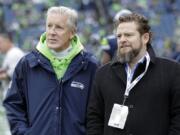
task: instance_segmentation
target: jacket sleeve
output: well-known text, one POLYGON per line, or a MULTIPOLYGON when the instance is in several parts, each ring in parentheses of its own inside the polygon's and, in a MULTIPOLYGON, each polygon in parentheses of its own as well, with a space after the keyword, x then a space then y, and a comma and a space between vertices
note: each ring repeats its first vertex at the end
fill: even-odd
POLYGON ((27 110, 24 95, 22 91, 23 89, 23 83, 22 74, 18 68, 20 67, 16 67, 12 80, 12 81, 8 90, 6 97, 3 102, 3 104, 6 110, 7 116, 9 122, 12 135, 24 135, 27 130, 28 125, 27 114, 27 110))
POLYGON ((170 119, 170 123, 169 134, 167 135, 176 135, 180 134, 180 64, 177 64, 173 77, 171 89, 171 96, 170 100, 171 98, 170 119))
POLYGON ((100 92, 100 89, 98 85, 98 83, 99 85, 98 80, 96 76, 95 78, 92 89, 89 102, 87 112, 87 135, 101 135, 103 134, 104 124, 104 107, 103 98, 100 92))

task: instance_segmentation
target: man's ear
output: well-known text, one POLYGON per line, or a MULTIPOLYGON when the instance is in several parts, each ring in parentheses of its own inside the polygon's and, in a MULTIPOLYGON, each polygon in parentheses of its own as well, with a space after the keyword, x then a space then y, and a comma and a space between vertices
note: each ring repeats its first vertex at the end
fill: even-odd
POLYGON ((149 42, 150 38, 150 34, 148 33, 144 33, 142 37, 143 41, 143 44, 147 44, 149 42))
POLYGON ((70 40, 72 40, 72 39, 75 35, 75 31, 73 29, 70 34, 70 40))

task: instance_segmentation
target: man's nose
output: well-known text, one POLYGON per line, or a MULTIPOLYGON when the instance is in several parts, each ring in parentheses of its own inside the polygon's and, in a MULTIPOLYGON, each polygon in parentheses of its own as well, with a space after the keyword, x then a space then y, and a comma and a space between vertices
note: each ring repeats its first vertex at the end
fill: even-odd
POLYGON ((123 42, 127 41, 127 37, 126 39, 125 35, 122 35, 119 40, 121 41, 119 42, 123 42))
POLYGON ((49 29, 49 33, 52 34, 56 34, 56 30, 55 27, 52 27, 49 29))
POLYGON ((122 35, 123 36, 119 37, 117 41, 118 45, 125 43, 127 40, 127 38, 126 37, 122 35))

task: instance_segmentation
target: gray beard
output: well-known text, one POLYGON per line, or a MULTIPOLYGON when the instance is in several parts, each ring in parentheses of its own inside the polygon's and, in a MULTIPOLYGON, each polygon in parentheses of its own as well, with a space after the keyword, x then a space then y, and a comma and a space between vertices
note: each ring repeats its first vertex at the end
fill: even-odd
POLYGON ((127 53, 123 54, 121 54, 118 48, 117 55, 117 59, 120 63, 124 64, 125 63, 130 63, 133 59, 134 58, 138 55, 140 50, 133 50, 127 53))

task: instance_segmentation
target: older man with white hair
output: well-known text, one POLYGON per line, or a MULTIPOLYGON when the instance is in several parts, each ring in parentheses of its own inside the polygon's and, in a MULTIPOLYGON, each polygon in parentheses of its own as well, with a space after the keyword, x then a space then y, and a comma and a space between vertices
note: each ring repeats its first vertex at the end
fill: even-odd
POLYGON ((86 109, 92 81, 97 67, 97 63, 93 56, 86 52, 76 33, 78 15, 76 11, 68 7, 59 6, 61 7, 52 7, 48 9, 46 23, 46 32, 41 35, 40 40, 35 50, 27 55, 20 62, 17 66, 15 72, 11 86, 4 101, 4 105, 7 111, 7 114, 11 129, 12 135, 85 135, 86 129, 85 125, 86 121, 86 109))

